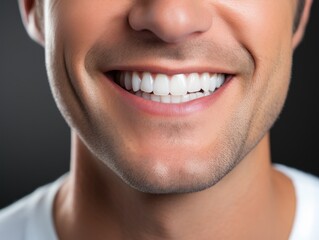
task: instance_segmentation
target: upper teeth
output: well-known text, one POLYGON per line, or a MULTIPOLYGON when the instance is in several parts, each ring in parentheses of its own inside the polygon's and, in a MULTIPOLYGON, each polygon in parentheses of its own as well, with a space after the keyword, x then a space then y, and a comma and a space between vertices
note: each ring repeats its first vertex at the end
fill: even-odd
POLYGON ((198 92, 202 90, 205 92, 213 92, 223 84, 225 80, 225 74, 195 73, 187 74, 178 74, 170 76, 161 73, 157 74, 153 74, 149 72, 145 72, 141 73, 135 72, 121 71, 118 77, 120 85, 124 88, 128 90, 132 90, 135 92, 141 91, 147 93, 153 93, 154 95, 163 96, 171 95, 176 96, 182 96, 191 93, 198 92))

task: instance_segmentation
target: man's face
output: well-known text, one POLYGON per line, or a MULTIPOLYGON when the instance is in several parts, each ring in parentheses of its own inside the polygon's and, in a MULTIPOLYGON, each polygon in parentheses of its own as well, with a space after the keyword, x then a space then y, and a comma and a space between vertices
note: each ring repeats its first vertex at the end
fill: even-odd
POLYGON ((44 33, 47 67, 51 86, 59 108, 68 122, 95 156, 131 186, 141 191, 161 193, 186 192, 197 191, 212 186, 223 177, 254 148, 274 122, 283 106, 289 83, 293 50, 292 33, 296 2, 289 0, 241 0, 237 1, 189 0, 182 1, 164 0, 143 1, 139 0, 46 0, 44 4, 44 33), (147 100, 120 87, 120 78, 127 73, 128 86, 134 72, 142 78, 150 73, 154 82, 153 95, 153 100, 147 100), (205 90, 207 96, 202 97, 198 94, 181 97, 173 97, 165 91, 165 82, 173 89, 176 80, 174 96, 186 94, 183 84, 190 84, 192 75, 194 83, 207 81, 210 88, 216 79, 215 73, 226 81, 214 92, 205 90), (185 99, 184 103, 159 103, 158 101, 176 101, 185 99), (197 98, 189 102, 191 96, 197 98))

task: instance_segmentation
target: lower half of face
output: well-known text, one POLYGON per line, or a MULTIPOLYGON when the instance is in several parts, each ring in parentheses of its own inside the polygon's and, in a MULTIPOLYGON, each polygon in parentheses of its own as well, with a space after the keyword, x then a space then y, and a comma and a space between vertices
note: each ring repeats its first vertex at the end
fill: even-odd
MULTIPOLYGON (((155 193, 174 193, 198 191, 214 185, 238 164, 256 145, 269 129, 277 117, 285 100, 290 76, 291 60, 291 13, 282 13, 282 9, 287 9, 287 3, 278 3, 274 1, 256 1, 238 6, 234 3, 213 3, 195 7, 211 11, 212 25, 200 34, 171 44, 156 31, 138 31, 127 25, 127 15, 135 7, 131 4, 93 1, 89 4, 82 1, 73 5, 64 1, 52 12, 60 17, 51 17, 53 31, 47 33, 47 38, 52 40, 53 44, 47 47, 47 59, 50 82, 57 104, 72 128, 76 131, 95 157, 101 161, 125 182, 140 191, 155 193), (103 10, 111 4, 115 5, 114 9, 106 16, 103 10), (56 23, 53 19, 63 19, 63 27, 56 23), (241 12, 252 13, 244 16, 241 12), (272 17, 270 21, 268 16, 271 11, 272 17), (283 22, 280 18, 286 14, 283 22), (69 14, 61 14, 69 10, 69 14)), ((204 3, 191 3, 197 5, 204 3)))

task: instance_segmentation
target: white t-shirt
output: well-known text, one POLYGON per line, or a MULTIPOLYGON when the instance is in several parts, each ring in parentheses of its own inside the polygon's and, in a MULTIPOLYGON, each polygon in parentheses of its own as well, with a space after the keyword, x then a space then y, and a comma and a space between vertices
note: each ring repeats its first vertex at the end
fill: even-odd
MULTIPOLYGON (((53 221, 52 209, 55 196, 65 177, 65 175, 54 182, 44 186, 10 206, 0 211, 0 239, 9 240, 58 240, 53 221)), ((319 179, 309 174, 304 173, 298 170, 281 165, 275 163, 274 167, 286 175, 293 181, 297 199, 297 208, 292 231, 289 240, 319 240, 319 179)))

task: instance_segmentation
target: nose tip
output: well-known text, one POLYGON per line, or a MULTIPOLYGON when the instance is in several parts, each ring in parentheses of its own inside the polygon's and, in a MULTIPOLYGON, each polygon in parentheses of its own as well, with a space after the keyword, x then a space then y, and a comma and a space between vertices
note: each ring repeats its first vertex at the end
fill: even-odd
POLYGON ((148 31, 152 33, 161 40, 168 43, 174 43, 179 42, 197 33, 203 33, 210 29, 212 22, 212 17, 208 9, 204 6, 203 1, 195 0, 186 0, 182 1, 170 0, 151 0, 147 1, 141 1, 134 5, 131 10, 128 17, 129 24, 132 29, 136 31, 148 31))

